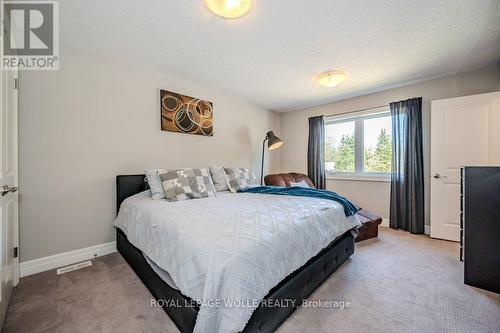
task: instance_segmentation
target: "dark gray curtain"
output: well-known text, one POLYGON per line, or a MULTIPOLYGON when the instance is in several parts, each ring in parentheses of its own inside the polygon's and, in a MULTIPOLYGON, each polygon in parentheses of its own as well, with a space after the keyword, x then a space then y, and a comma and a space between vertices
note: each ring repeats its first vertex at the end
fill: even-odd
POLYGON ((309 128, 308 151, 308 175, 318 189, 326 189, 325 163, 324 157, 325 143, 325 129, 324 116, 309 117, 309 128))
POLYGON ((392 162, 391 185, 390 216, 390 228, 401 229, 415 233, 424 233, 424 188, 423 165, 422 130, 422 98, 413 98, 408 100, 390 103, 390 107, 392 119, 392 162))

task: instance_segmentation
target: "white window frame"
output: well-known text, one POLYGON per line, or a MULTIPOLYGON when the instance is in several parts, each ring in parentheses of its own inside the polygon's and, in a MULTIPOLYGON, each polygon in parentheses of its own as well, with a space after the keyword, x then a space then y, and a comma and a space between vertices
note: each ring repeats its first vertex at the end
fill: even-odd
POLYGON ((390 182, 390 173, 372 173, 364 172, 364 125, 363 121, 367 119, 390 116, 390 110, 389 106, 384 106, 370 109, 325 117, 325 126, 346 122, 350 122, 354 121, 355 129, 354 133, 355 137, 355 172, 334 172, 333 175, 327 175, 326 178, 336 180, 359 181, 369 181, 390 182))

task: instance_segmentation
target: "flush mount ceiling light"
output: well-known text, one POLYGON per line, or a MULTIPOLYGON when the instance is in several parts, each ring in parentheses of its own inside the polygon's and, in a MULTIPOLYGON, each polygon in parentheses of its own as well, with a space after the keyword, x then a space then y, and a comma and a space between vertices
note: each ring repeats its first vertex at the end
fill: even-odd
POLYGON ((346 79, 346 75, 345 71, 337 70, 325 72, 316 77, 316 82, 321 85, 327 87, 334 87, 340 84, 346 79))
POLYGON ((203 0, 210 11, 219 16, 228 19, 233 19, 241 17, 248 13, 252 7, 253 3, 253 0, 203 0))

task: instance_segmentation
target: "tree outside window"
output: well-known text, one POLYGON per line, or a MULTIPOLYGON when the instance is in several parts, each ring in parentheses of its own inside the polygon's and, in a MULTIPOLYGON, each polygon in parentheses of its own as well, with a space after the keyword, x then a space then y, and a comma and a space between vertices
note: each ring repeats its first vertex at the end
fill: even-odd
POLYGON ((347 118, 337 121, 328 119, 325 130, 325 163, 327 175, 344 174, 348 173, 361 175, 380 174, 390 174, 391 170, 392 154, 392 140, 391 136, 392 132, 391 117, 387 112, 381 113, 379 110, 378 114, 372 115, 364 115, 360 117, 347 118), (362 142, 362 145, 357 145, 356 142, 362 142))

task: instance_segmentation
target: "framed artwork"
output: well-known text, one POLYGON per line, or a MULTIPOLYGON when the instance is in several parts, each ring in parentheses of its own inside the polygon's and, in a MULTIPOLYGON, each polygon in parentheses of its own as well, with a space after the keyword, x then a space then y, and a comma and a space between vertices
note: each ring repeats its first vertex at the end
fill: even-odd
POLYGON ((161 127, 161 130, 168 131, 193 134, 207 136, 213 136, 213 103, 196 98, 180 94, 164 90, 160 90, 161 127))

